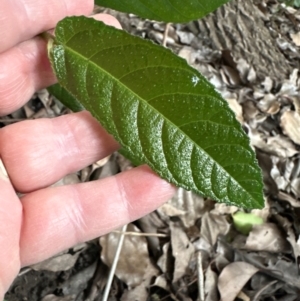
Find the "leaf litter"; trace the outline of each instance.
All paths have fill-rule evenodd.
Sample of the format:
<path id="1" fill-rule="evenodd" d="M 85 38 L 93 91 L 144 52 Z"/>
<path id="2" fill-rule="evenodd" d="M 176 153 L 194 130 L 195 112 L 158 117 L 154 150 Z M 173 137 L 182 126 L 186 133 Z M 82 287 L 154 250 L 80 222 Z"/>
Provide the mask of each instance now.
<path id="1" fill-rule="evenodd" d="M 250 138 L 264 175 L 266 206 L 263 210 L 254 210 L 250 212 L 263 218 L 263 224 L 253 225 L 248 235 L 243 234 L 234 227 L 233 215 L 241 210 L 235 207 L 217 204 L 212 200 L 202 198 L 182 189 L 178 189 L 177 194 L 159 209 L 128 226 L 123 247 L 108 300 L 199 300 L 204 295 L 203 301 L 257 300 L 298 300 L 300 291 L 300 278 L 298 264 L 300 257 L 300 205 L 299 114 L 300 93 L 299 54 L 300 11 L 283 5 L 275 0 L 264 0 L 253 6 L 265 29 L 276 50 L 284 58 L 289 74 L 283 77 L 267 70 L 268 66 L 241 55 L 239 48 L 228 48 L 218 47 L 217 39 L 202 27 L 204 21 L 185 24 L 170 24 L 168 32 L 164 23 L 145 21 L 134 16 L 108 11 L 117 16 L 125 29 L 135 34 L 162 43 L 167 33 L 166 44 L 206 76 L 217 88 L 228 102 Z M 100 238 L 72 248 L 44 262 L 23 269 L 6 296 L 7 301 L 21 300 L 25 298 L 44 301 L 101 300 L 120 232 L 116 231 Z M 35 94 L 25 106 L 13 113 L 0 119 L 1 127 L 21 120 L 48 117 L 52 118 L 68 112 L 56 99 L 43 90 Z M 131 168 L 131 163 L 119 154 L 114 155 L 60 181 L 57 185 L 103 178 Z M 228 5 L 228 13 L 243 2 L 237 0 Z M 213 22 L 213 13 L 207 20 Z M 244 41 L 247 45 L 248 38 L 245 33 Z M 249 24 L 255 20 L 249 17 Z M 233 34 L 235 29 L 230 28 Z"/>

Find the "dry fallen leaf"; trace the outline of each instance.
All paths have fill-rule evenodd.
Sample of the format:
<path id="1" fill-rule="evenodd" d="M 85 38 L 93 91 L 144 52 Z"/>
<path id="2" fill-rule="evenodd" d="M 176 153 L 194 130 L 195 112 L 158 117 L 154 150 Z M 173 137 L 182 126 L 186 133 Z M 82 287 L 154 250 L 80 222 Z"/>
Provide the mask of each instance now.
<path id="1" fill-rule="evenodd" d="M 168 284 L 165 274 L 161 274 L 163 275 L 160 275 L 157 277 L 156 278 L 153 284 L 153 285 L 158 286 L 166 290 L 167 290 L 168 286 Z"/>
<path id="2" fill-rule="evenodd" d="M 82 250 L 83 252 L 85 245 L 85 244 L 81 245 L 80 246 L 80 247 L 76 253 L 72 255 L 73 254 L 63 252 L 55 256 L 44 261 L 31 266 L 32 269 L 36 271 L 45 270 L 55 272 L 68 270 L 73 267 L 77 260 Z"/>
<path id="3" fill-rule="evenodd" d="M 226 98 L 227 102 L 228 102 L 229 106 L 233 112 L 234 112 L 236 117 L 238 121 L 242 124 L 244 123 L 243 115 L 243 111 L 242 106 L 238 103 L 236 99 L 232 98 Z"/>
<path id="4" fill-rule="evenodd" d="M 241 291 L 238 295 L 237 297 L 241 300 L 244 301 L 251 301 L 250 297 L 246 295 L 246 294 Z"/>
<path id="5" fill-rule="evenodd" d="M 81 270 L 80 273 L 77 273 L 73 275 L 66 281 L 65 281 L 64 285 L 61 289 L 61 293 L 62 292 L 64 296 L 74 295 L 77 296 L 87 289 L 86 288 L 89 284 L 90 279 L 95 275 L 95 273 L 97 266 L 97 261 L 94 262 L 94 263 Z"/>
<path id="6" fill-rule="evenodd" d="M 65 271 L 73 267 L 78 258 L 78 257 L 80 253 L 77 253 L 73 255 L 69 254 L 64 254 L 60 256 L 52 258 L 49 259 L 40 263 L 31 266 L 31 268 L 37 271 L 42 270 L 46 270 L 54 272 L 63 271 Z"/>
<path id="7" fill-rule="evenodd" d="M 257 107 L 262 111 L 265 113 L 273 115 L 278 113 L 280 109 L 280 104 L 277 99 L 276 96 L 270 93 L 264 96 L 263 99 L 258 102 Z"/>
<path id="8" fill-rule="evenodd" d="M 292 224 L 287 218 L 279 216 L 277 216 L 277 220 L 279 224 L 283 227 L 286 232 L 287 236 L 287 240 L 290 244 L 293 251 L 294 256 L 298 262 L 298 258 L 300 258 L 300 238 L 298 235 L 297 240 L 295 234 L 295 233 L 293 229 Z"/>
<path id="9" fill-rule="evenodd" d="M 236 69 L 229 66 L 223 65 L 221 66 L 220 72 L 222 79 L 225 84 L 229 86 L 240 86 L 241 82 L 241 77 L 240 79 L 239 73 Z"/>
<path id="10" fill-rule="evenodd" d="M 67 185 L 75 184 L 80 183 L 80 181 L 77 174 L 75 173 L 67 175 L 52 185 L 52 187 L 57 187 Z"/>
<path id="11" fill-rule="evenodd" d="M 161 215 L 162 214 L 165 215 L 169 217 L 184 216 L 182 215 L 186 214 L 186 211 L 181 210 L 175 207 L 171 204 L 170 203 L 166 203 L 157 209 Z"/>
<path id="12" fill-rule="evenodd" d="M 171 239 L 172 253 L 175 259 L 175 265 L 174 270 L 173 281 L 175 282 L 185 275 L 187 271 L 189 263 L 191 258 L 194 253 L 195 249 L 193 245 L 189 240 L 184 230 L 180 227 L 173 223 L 170 224 L 171 235 Z"/>
<path id="13" fill-rule="evenodd" d="M 210 213 L 220 215 L 231 215 L 238 211 L 239 209 L 238 207 L 234 206 L 230 206 L 224 203 L 216 203 L 214 207 L 215 208 L 211 210 Z"/>
<path id="14" fill-rule="evenodd" d="M 290 251 L 289 245 L 282 233 L 277 226 L 273 223 L 265 223 L 260 225 L 254 225 L 252 230 L 249 235 L 246 242 L 245 248 L 250 250 L 257 251 L 280 252 L 284 253 Z"/>
<path id="15" fill-rule="evenodd" d="M 268 263 L 268 268 L 265 270 L 270 274 L 276 279 L 276 278 L 284 282 L 292 287 L 297 288 L 297 294 L 299 294 L 300 284 L 300 278 L 298 268 L 298 264 L 294 264 L 296 263 L 292 261 L 287 261 L 286 258 L 282 259 L 277 258 L 274 260 L 269 260 Z"/>
<path id="16" fill-rule="evenodd" d="M 59 297 L 55 295 L 51 294 L 52 295 L 48 295 L 44 297 L 41 301 L 71 301 L 75 300 L 76 296 L 72 296 L 71 294 L 71 296 Z"/>
<path id="17" fill-rule="evenodd" d="M 147 300 L 148 296 L 148 292 L 147 289 L 151 283 L 152 280 L 154 275 L 156 276 L 158 275 L 158 271 L 149 261 L 149 264 L 147 268 L 145 273 L 143 282 L 139 285 L 132 289 L 126 290 L 122 296 L 121 301 L 144 300 Z"/>
<path id="18" fill-rule="evenodd" d="M 129 287 L 135 287 L 141 284 L 147 271 L 149 267 L 150 261 L 147 246 L 147 242 L 145 237 L 141 236 L 129 235 L 125 235 L 125 237 L 120 256 L 116 270 L 116 274 L 118 278 L 125 282 Z M 100 244 L 102 247 L 101 258 L 104 263 L 110 267 L 111 267 L 115 254 L 117 246 L 119 239 L 119 233 L 113 232 L 109 234 L 100 238 Z M 140 231 L 137 227 L 130 223 L 127 228 L 127 232 L 135 232 L 140 233 Z"/>
<path id="19" fill-rule="evenodd" d="M 225 235 L 229 231 L 230 225 L 226 218 L 226 216 L 219 215 L 217 214 L 207 213 L 202 217 L 201 224 L 201 237 L 202 237 L 212 246 L 216 243 L 217 239 L 220 234 Z"/>
<path id="20" fill-rule="evenodd" d="M 299 144 L 300 144 L 300 130 L 299 132 L 300 124 L 300 118 L 299 114 L 294 111 L 285 111 L 282 115 L 280 124 L 283 130 L 283 131 L 294 143 Z"/>
<path id="21" fill-rule="evenodd" d="M 300 46 L 300 32 L 294 34 L 290 34 L 291 37 L 296 46 Z"/>
<path id="22" fill-rule="evenodd" d="M 207 268 L 207 269 L 205 273 L 205 281 L 204 285 L 205 295 L 205 301 L 219 301 L 218 293 L 217 288 L 217 284 L 218 278 L 216 273 L 212 270 L 211 265 Z"/>
<path id="23" fill-rule="evenodd" d="M 273 137 L 267 136 L 259 132 L 258 130 L 254 129 L 250 129 L 249 131 L 249 135 L 251 140 L 251 144 L 266 153 L 276 155 L 276 156 L 285 158 L 286 157 L 291 157 L 298 153 L 298 152 L 293 144 L 289 138 L 285 137 L 282 135 L 277 135 Z"/>
<path id="24" fill-rule="evenodd" d="M 170 243 L 168 242 L 163 245 L 162 250 L 163 253 L 157 261 L 157 264 L 160 269 L 161 269 L 164 274 L 168 274 L 169 272 L 168 257 L 169 253 Z"/>
<path id="25" fill-rule="evenodd" d="M 225 267 L 222 271 L 219 277 L 218 282 L 218 287 L 221 297 L 221 301 L 234 301 L 237 296 L 248 281 L 258 270 L 257 268 L 250 264 L 245 262 L 233 262 Z"/>
<path id="26" fill-rule="evenodd" d="M 196 58 L 194 50 L 190 47 L 185 46 L 179 51 L 178 55 L 183 58 L 191 65 L 195 63 Z"/>
<path id="27" fill-rule="evenodd" d="M 184 31 L 177 31 L 177 35 L 179 36 L 179 39 L 182 44 L 190 45 L 192 40 L 193 40 L 195 36 L 194 35 L 193 33 Z"/>
<path id="28" fill-rule="evenodd" d="M 292 196 L 281 191 L 278 194 L 278 198 L 286 201 L 289 202 L 290 205 L 296 208 L 299 208 L 300 206 L 300 202 L 296 199 L 292 197 Z"/>
<path id="29" fill-rule="evenodd" d="M 139 228 L 143 233 L 147 234 L 146 238 L 148 243 L 148 248 L 150 252 L 151 253 L 152 253 L 154 257 L 157 257 L 160 252 L 161 247 L 160 243 L 159 236 L 164 235 L 166 236 L 166 234 L 160 233 L 157 232 L 163 232 L 163 229 L 167 228 L 166 224 L 161 220 L 158 214 L 155 211 L 141 218 L 137 221 L 137 224 Z"/>
<path id="30" fill-rule="evenodd" d="M 177 193 L 166 203 L 156 210 L 162 219 L 163 220 L 168 222 L 170 217 L 178 216 L 181 220 L 186 228 L 188 228 L 194 225 L 197 219 L 199 219 L 204 213 L 210 209 L 210 203 L 204 201 L 203 197 L 198 196 L 190 191 L 187 191 L 181 188 L 178 188 Z"/>

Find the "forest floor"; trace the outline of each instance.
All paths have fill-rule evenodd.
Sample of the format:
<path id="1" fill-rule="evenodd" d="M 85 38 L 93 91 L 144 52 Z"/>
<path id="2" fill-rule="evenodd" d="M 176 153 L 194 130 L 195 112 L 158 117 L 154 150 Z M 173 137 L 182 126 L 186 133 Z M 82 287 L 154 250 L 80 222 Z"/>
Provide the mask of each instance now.
<path id="1" fill-rule="evenodd" d="M 232 218 L 240 209 L 202 198 L 180 188 L 175 197 L 154 212 L 127 226 L 124 242 L 108 300 L 134 301 L 155 300 L 183 300 L 223 301 L 240 300 L 287 301 L 300 300 L 300 275 L 299 271 L 300 241 L 300 77 L 300 9 L 285 6 L 275 0 L 265 0 L 258 4 L 259 17 L 270 34 L 271 43 L 284 59 L 290 70 L 282 77 L 257 74 L 259 67 L 252 64 L 248 57 L 238 57 L 233 49 L 220 49 L 201 29 L 201 23 L 197 21 L 179 25 L 141 20 L 135 16 L 110 12 L 116 15 L 126 30 L 136 35 L 153 40 L 155 43 L 164 44 L 189 62 L 212 82 L 227 101 L 250 138 L 263 172 L 265 185 L 266 203 L 264 210 L 252 210 L 252 214 L 259 217 L 260 223 L 244 233 L 239 227 L 239 223 Z M 40 264 L 23 268 L 5 297 L 5 301 L 101 301 L 120 234 L 119 230 L 107 235 L 74 247 Z M 21 120 L 45 117 L 55 117 L 69 112 L 44 89 L 36 93 L 24 107 L 10 115 L 0 118 L 1 127 Z M 104 178 L 131 167 L 131 163 L 116 153 L 111 156 L 61 180 L 56 185 L 84 182 Z"/>

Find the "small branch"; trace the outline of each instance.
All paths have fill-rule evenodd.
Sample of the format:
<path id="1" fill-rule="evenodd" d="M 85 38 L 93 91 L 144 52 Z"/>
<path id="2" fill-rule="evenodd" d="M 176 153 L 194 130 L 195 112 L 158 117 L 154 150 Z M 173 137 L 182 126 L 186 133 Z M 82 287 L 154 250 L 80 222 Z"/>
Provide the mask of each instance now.
<path id="1" fill-rule="evenodd" d="M 124 240 L 125 237 L 124 232 L 126 231 L 127 227 L 127 225 L 124 225 L 122 228 L 119 239 L 115 255 L 111 268 L 109 274 L 107 282 L 103 296 L 102 301 L 107 301 L 109 296 L 109 294 L 114 276 L 115 274 L 115 272 L 120 255 Z"/>
<path id="2" fill-rule="evenodd" d="M 169 235 L 157 233 L 147 233 L 131 232 L 125 232 L 122 234 L 127 235 L 134 236 L 151 237 L 168 237 Z M 114 233 L 123 233 L 120 231 L 116 230 L 114 231 L 112 232 Z"/>
<path id="3" fill-rule="evenodd" d="M 166 23 L 166 25 L 163 37 L 162 46 L 166 47 L 167 46 L 167 42 L 168 34 L 171 23 Z"/>
<path id="4" fill-rule="evenodd" d="M 198 279 L 198 283 L 199 299 L 200 301 L 204 301 L 205 300 L 204 287 L 204 277 L 202 261 L 202 255 L 201 251 L 198 251 L 197 254 L 197 265 Z"/>

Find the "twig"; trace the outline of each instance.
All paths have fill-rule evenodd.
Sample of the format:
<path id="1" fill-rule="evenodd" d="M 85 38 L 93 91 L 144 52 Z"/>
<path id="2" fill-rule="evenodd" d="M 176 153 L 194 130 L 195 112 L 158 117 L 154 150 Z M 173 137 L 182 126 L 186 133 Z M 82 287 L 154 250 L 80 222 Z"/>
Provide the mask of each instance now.
<path id="1" fill-rule="evenodd" d="M 169 235 L 158 233 L 147 233 L 131 232 L 125 232 L 122 234 L 127 235 L 134 236 L 151 237 L 168 237 Z M 112 232 L 114 233 L 123 233 L 120 231 L 116 230 L 114 231 Z"/>
<path id="2" fill-rule="evenodd" d="M 163 37 L 162 46 L 166 47 L 167 43 L 168 34 L 170 26 L 171 23 L 166 23 L 166 25 Z"/>
<path id="3" fill-rule="evenodd" d="M 204 295 L 204 277 L 202 261 L 202 255 L 201 251 L 198 251 L 197 254 L 197 265 L 198 279 L 198 283 L 199 299 L 200 301 L 204 301 L 205 296 Z"/>
<path id="4" fill-rule="evenodd" d="M 20 272 L 19 271 L 18 277 L 20 277 L 29 272 L 33 269 L 30 268 L 27 268 L 25 269 Z"/>
<path id="5" fill-rule="evenodd" d="M 119 239 L 115 255 L 111 268 L 109 274 L 106 286 L 104 292 L 103 296 L 102 301 L 107 301 L 109 296 L 109 294 L 114 276 L 117 265 L 120 255 L 124 240 L 125 237 L 124 232 L 126 231 L 127 227 L 127 225 L 124 225 L 122 228 Z"/>

